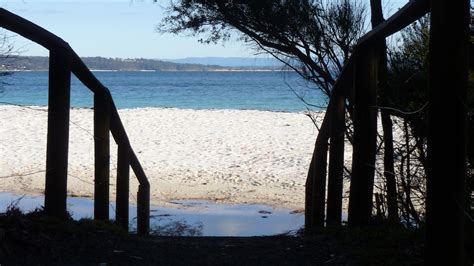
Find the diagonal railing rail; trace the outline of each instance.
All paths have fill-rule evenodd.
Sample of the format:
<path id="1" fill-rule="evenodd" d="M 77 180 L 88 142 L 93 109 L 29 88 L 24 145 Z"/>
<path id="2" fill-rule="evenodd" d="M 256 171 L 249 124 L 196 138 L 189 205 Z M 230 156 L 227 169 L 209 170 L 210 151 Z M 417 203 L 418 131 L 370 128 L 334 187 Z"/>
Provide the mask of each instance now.
<path id="1" fill-rule="evenodd" d="M 319 130 L 306 184 L 305 211 L 305 225 L 307 229 L 324 226 L 325 216 L 325 200 L 327 160 L 327 144 L 331 140 L 331 149 L 335 147 L 334 143 L 340 140 L 341 133 L 345 128 L 345 111 L 343 107 L 347 98 L 352 104 L 352 112 L 365 109 L 365 113 L 355 115 L 354 122 L 358 136 L 357 143 L 361 144 L 360 148 L 353 147 L 355 159 L 367 161 L 371 155 L 366 153 L 370 150 L 365 147 L 375 140 L 375 136 L 371 136 L 369 132 L 361 132 L 365 130 L 370 131 L 367 125 L 360 125 L 374 120 L 375 93 L 373 90 L 376 86 L 376 80 L 373 76 L 374 64 L 375 55 L 371 52 L 376 51 L 377 41 L 384 39 L 409 25 L 429 12 L 429 0 L 416 0 L 408 3 L 388 19 L 359 39 L 354 51 L 341 72 L 332 90 L 330 99 L 325 116 Z M 359 175 L 358 171 L 372 171 L 365 166 L 369 165 L 360 161 L 355 164 L 366 168 L 356 170 L 356 179 L 355 183 L 359 182 L 357 175 L 366 177 L 371 175 L 363 172 Z M 356 198 L 371 201 L 372 193 L 360 191 Z M 343 164 L 343 156 L 329 158 L 329 164 Z M 337 151 L 333 149 L 328 153 L 344 153 L 343 147 Z M 372 212 L 364 210 L 367 215 Z M 372 88 L 372 92 L 368 92 L 368 88 Z M 369 72 L 368 68 L 373 68 Z M 371 182 L 366 180 L 362 182 Z"/>
<path id="2" fill-rule="evenodd" d="M 109 131 L 118 145 L 116 209 L 116 219 L 122 226 L 128 230 L 129 205 L 129 168 L 132 168 L 139 182 L 137 201 L 137 230 L 140 235 L 149 233 L 150 184 L 137 157 L 132 148 L 109 90 L 97 79 L 67 42 L 52 33 L 29 21 L 0 7 L 0 26 L 39 44 L 50 51 L 49 66 L 48 126 L 46 165 L 45 204 L 45 213 L 62 218 L 67 216 L 66 202 L 67 198 L 67 181 L 70 97 L 70 78 L 72 73 L 89 89 L 94 93 L 94 130 L 95 160 L 94 219 L 109 220 L 109 184 L 110 162 L 110 150 Z"/>
<path id="3" fill-rule="evenodd" d="M 331 169 L 342 168 L 344 161 L 344 139 L 341 135 L 345 129 L 345 104 L 349 101 L 348 112 L 353 118 L 353 140 L 352 171 L 350 185 L 348 225 L 357 227 L 370 225 L 372 216 L 377 124 L 377 94 L 381 41 L 411 24 L 426 14 L 430 12 L 429 75 L 429 96 L 427 146 L 426 208 L 426 233 L 425 252 L 426 264 L 466 265 L 466 223 L 473 224 L 468 215 L 467 194 L 473 191 L 466 192 L 466 140 L 473 137 L 467 135 L 467 110 L 466 95 L 468 84 L 469 36 L 469 2 L 465 0 L 450 1 L 446 0 L 411 0 L 391 17 L 377 26 L 360 39 L 333 88 L 325 116 L 318 134 L 306 184 L 305 229 L 311 233 L 314 229 L 325 226 L 326 172 L 329 168 L 327 215 L 327 225 L 340 225 L 341 206 L 336 210 L 339 221 L 334 220 L 330 211 L 331 191 L 337 191 L 342 198 L 342 182 L 334 182 L 333 178 L 342 178 L 342 174 L 331 176 Z M 330 189 L 330 186 L 341 186 L 339 189 Z M 329 167 L 326 166 L 329 152 Z"/>

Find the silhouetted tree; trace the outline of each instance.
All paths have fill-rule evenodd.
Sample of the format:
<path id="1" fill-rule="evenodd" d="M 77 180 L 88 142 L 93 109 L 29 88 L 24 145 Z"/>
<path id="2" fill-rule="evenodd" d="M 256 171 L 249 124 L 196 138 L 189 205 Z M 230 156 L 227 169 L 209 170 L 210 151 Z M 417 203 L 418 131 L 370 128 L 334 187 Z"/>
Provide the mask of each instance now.
<path id="1" fill-rule="evenodd" d="M 390 53 L 388 83 L 381 95 L 384 107 L 381 108 L 387 111 L 396 118 L 395 124 L 399 136 L 395 146 L 398 169 L 397 174 L 399 180 L 397 184 L 398 190 L 398 202 L 404 223 L 409 226 L 413 224 L 418 224 L 424 221 L 424 209 L 426 194 L 427 137 L 428 75 L 429 27 L 429 16 L 419 20 L 409 27 L 402 31 L 400 41 L 401 45 L 392 49 Z"/>
<path id="2" fill-rule="evenodd" d="M 267 52 L 290 67 L 306 79 L 315 83 L 318 89 L 329 95 L 335 80 L 352 51 L 354 45 L 363 32 L 364 24 L 364 7 L 356 1 L 350 0 L 327 1 L 317 0 L 287 0 L 281 1 L 263 0 L 259 1 L 245 0 L 234 1 L 228 0 L 175 0 L 169 8 L 169 15 L 164 18 L 160 26 L 161 31 L 176 33 L 189 32 L 194 35 L 207 34 L 201 41 L 207 43 L 230 40 L 235 33 L 241 40 Z"/>
<path id="3" fill-rule="evenodd" d="M 8 35 L 7 31 L 3 30 L 0 30 L 0 95 L 4 92 L 4 88 L 2 87 L 6 84 L 5 83 L 1 78 L 12 74 L 14 72 L 12 72 L 8 69 L 12 62 L 16 58 L 19 53 L 19 51 L 15 49 L 13 45 L 10 40 L 10 36 Z"/>
<path id="4" fill-rule="evenodd" d="M 8 71 L 8 67 L 11 62 L 11 61 L 19 52 L 14 47 L 10 40 L 10 36 L 8 34 L 5 30 L 0 30 L 0 75 L 5 75 L 9 73 Z"/>

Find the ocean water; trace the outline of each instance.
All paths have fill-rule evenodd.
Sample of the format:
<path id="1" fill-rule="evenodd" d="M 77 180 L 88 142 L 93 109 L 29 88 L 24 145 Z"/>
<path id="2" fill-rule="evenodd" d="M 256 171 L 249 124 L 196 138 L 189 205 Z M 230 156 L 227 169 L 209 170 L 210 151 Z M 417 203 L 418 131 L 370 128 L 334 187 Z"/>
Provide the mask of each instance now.
<path id="1" fill-rule="evenodd" d="M 195 109 L 244 109 L 295 112 L 306 110 L 307 105 L 294 94 L 296 93 L 311 104 L 323 107 L 326 105 L 326 99 L 320 92 L 300 78 L 296 73 L 288 72 L 113 72 L 102 71 L 94 73 L 98 78 L 111 92 L 117 108 L 161 107 Z M 48 93 L 48 71 L 39 71 L 37 72 L 15 72 L 12 76 L 0 77 L 0 104 L 41 105 L 47 105 Z M 71 84 L 71 107 L 93 107 L 93 95 L 78 79 L 73 76 Z"/>

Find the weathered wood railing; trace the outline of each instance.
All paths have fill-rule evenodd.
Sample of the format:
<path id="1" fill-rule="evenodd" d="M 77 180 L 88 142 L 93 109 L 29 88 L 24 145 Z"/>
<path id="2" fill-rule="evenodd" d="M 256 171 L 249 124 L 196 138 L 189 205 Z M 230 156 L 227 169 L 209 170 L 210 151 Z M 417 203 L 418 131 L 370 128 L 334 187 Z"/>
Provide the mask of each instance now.
<path id="1" fill-rule="evenodd" d="M 94 127 L 95 161 L 94 219 L 109 220 L 109 185 L 110 163 L 110 148 L 109 131 L 118 145 L 116 209 L 116 220 L 121 224 L 123 228 L 128 229 L 129 204 L 129 167 L 131 166 L 139 182 L 137 202 L 137 230 L 139 234 L 147 234 L 149 230 L 150 185 L 141 165 L 132 148 L 109 90 L 97 79 L 80 58 L 65 41 L 48 31 L 0 7 L 0 26 L 6 29 L 16 33 L 41 45 L 50 51 L 49 66 L 48 130 L 47 141 L 45 199 L 44 207 L 46 214 L 62 218 L 66 217 L 68 154 L 69 129 L 70 91 L 71 72 L 88 88 L 94 93 Z"/>
<path id="2" fill-rule="evenodd" d="M 317 137 L 313 158 L 311 163 L 306 186 L 306 206 L 305 225 L 307 229 L 324 226 L 325 220 L 325 198 L 328 143 L 331 142 L 329 161 L 329 175 L 333 166 L 343 164 L 344 145 L 341 136 L 345 128 L 345 110 L 343 106 L 347 98 L 353 104 L 354 128 L 353 170 L 351 182 L 351 186 L 355 186 L 352 203 L 359 218 L 364 212 L 365 219 L 369 219 L 372 210 L 361 210 L 359 205 L 367 205 L 366 201 L 372 201 L 372 192 L 362 190 L 373 175 L 373 161 L 374 155 L 367 153 L 371 150 L 367 147 L 375 144 L 375 135 L 371 134 L 376 126 L 376 103 L 375 95 L 376 81 L 374 64 L 377 41 L 385 38 L 399 31 L 429 12 L 429 0 L 424 0 L 411 1 L 383 23 L 369 32 L 360 39 L 352 55 L 346 63 L 333 88 L 328 107 Z M 328 209 L 328 216 L 341 216 L 341 210 L 339 207 L 339 212 L 333 215 Z M 336 182 L 340 189 L 336 190 L 342 192 L 342 182 Z M 328 195 L 328 197 L 341 197 L 341 195 Z M 342 173 L 337 173 L 340 177 L 342 181 Z M 332 185 L 330 179 L 328 186 Z M 371 123 L 369 129 L 367 123 Z"/>
<path id="3" fill-rule="evenodd" d="M 430 51 L 430 95 L 428 147 L 428 161 L 426 220 L 426 264 L 448 264 L 463 265 L 465 215 L 466 145 L 466 104 L 462 102 L 466 98 L 469 33 L 469 2 L 465 0 L 454 1 L 440 0 L 412 0 L 387 20 L 381 23 L 359 40 L 352 55 L 344 67 L 333 88 L 327 110 L 318 134 L 306 184 L 306 192 L 305 229 L 309 232 L 316 228 L 325 226 L 325 221 L 330 225 L 340 225 L 342 188 L 342 176 L 341 171 L 330 173 L 336 169 L 340 169 L 343 164 L 344 140 L 341 135 L 345 128 L 343 105 L 348 99 L 354 127 L 352 169 L 350 192 L 348 220 L 350 226 L 363 226 L 369 224 L 372 216 L 377 114 L 378 59 L 380 46 L 380 41 L 401 30 L 429 12 L 431 13 Z M 325 220 L 326 176 L 329 140 L 331 144 L 329 152 L 329 174 L 327 204 L 327 220 Z M 447 87 L 452 90 L 448 94 Z"/>

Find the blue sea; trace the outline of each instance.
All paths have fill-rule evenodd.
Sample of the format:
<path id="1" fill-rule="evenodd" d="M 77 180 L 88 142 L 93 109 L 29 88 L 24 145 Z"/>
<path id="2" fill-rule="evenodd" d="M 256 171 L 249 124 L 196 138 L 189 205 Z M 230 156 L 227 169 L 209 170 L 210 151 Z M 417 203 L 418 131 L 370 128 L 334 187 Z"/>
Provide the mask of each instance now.
<path id="1" fill-rule="evenodd" d="M 149 72 L 115 72 L 102 71 L 94 73 L 98 78 L 110 91 L 118 108 L 162 107 L 167 108 L 205 109 L 230 109 L 245 110 L 243 109 L 295 112 L 306 110 L 307 105 L 294 94 L 296 93 L 308 102 L 314 105 L 324 107 L 326 103 L 326 99 L 319 91 L 292 72 Z M 38 105 L 43 106 L 47 105 L 48 93 L 48 71 L 38 71 L 36 72 L 16 72 L 12 75 L 0 78 L 0 104 Z M 71 106 L 76 107 L 93 107 L 93 94 L 77 80 L 73 75 L 71 87 Z"/>

